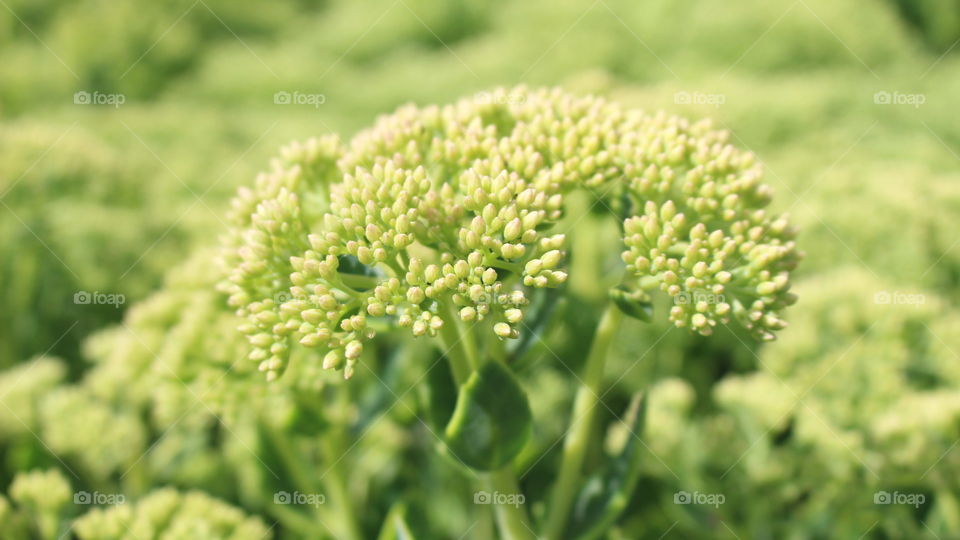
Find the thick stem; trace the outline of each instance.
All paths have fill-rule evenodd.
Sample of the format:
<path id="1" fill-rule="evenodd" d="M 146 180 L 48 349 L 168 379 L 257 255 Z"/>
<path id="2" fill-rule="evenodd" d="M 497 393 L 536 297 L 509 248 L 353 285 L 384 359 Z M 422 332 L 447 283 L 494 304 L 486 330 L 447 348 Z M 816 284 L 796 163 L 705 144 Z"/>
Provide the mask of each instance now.
<path id="1" fill-rule="evenodd" d="M 43 540 L 54 540 L 58 538 L 58 534 L 60 527 L 60 520 L 57 514 L 52 512 L 46 511 L 48 512 L 42 512 L 41 515 L 36 518 L 36 521 L 38 532 Z"/>
<path id="2" fill-rule="evenodd" d="M 316 521 L 288 506 L 275 504 L 272 496 L 268 496 L 263 499 L 267 514 L 273 516 L 283 527 L 297 532 L 305 537 L 310 537 L 319 533 Z"/>
<path id="3" fill-rule="evenodd" d="M 263 428 L 281 459 L 283 464 L 295 483 L 295 488 L 302 493 L 311 495 L 320 493 L 315 480 L 318 476 L 309 459 L 297 449 L 290 438 L 280 433 L 267 422 L 263 420 Z M 356 523 L 340 471 L 335 466 L 327 472 L 322 480 L 333 501 L 339 508 L 338 516 L 343 521 L 346 537 L 350 540 L 359 540 L 363 538 Z M 311 507 L 310 511 L 316 519 L 330 520 L 330 516 L 322 515 L 327 512 L 317 507 Z M 332 464 L 338 458 L 338 451 L 331 457 L 328 451 L 328 458 Z M 288 519 L 292 517 L 290 513 L 280 511 L 281 515 Z M 313 533 L 317 532 L 317 523 L 314 523 Z M 292 514 L 300 514 L 294 510 Z M 323 445 L 329 449 L 328 444 Z"/>
<path id="4" fill-rule="evenodd" d="M 472 333 L 468 328 L 462 335 L 458 319 L 451 304 L 442 301 L 440 308 L 440 315 L 444 322 L 441 335 L 455 380 L 458 386 L 466 382 L 472 372 L 479 364 L 478 354 Z M 495 505 L 495 512 L 498 528 L 502 537 L 508 540 L 536 540 L 526 509 L 519 505 L 503 505 Z M 508 466 L 487 474 L 484 483 L 488 491 L 517 495 L 521 494 L 517 481 L 512 470 Z"/>
<path id="5" fill-rule="evenodd" d="M 574 497 L 580 484 L 581 470 L 592 433 L 594 410 L 599 402 L 599 393 L 609 349 L 623 315 L 613 303 L 608 303 L 599 323 L 590 349 L 579 388 L 576 394 L 572 416 L 572 424 L 565 438 L 559 475 L 553 490 L 550 506 L 548 510 L 545 532 L 547 540 L 558 540 L 562 535 Z"/>
<path id="6" fill-rule="evenodd" d="M 266 420 L 261 419 L 262 431 L 268 438 L 274 450 L 281 461 L 284 468 L 289 475 L 294 484 L 293 486 L 285 486 L 285 489 L 294 489 L 306 494 L 318 493 L 314 480 L 315 476 L 307 466 L 307 459 L 294 446 L 289 437 L 281 433 Z"/>
<path id="7" fill-rule="evenodd" d="M 526 511 L 522 505 L 526 502 L 519 504 L 497 504 L 494 500 L 498 529 L 502 538 L 514 540 L 533 540 L 537 538 L 534 532 Z M 486 483 L 491 494 L 497 493 L 514 496 L 507 500 L 516 500 L 522 493 L 512 470 L 508 467 L 492 472 L 487 475 Z"/>
<path id="8" fill-rule="evenodd" d="M 332 499 L 338 508 L 342 523 L 346 533 L 346 538 L 353 540 L 359 540 L 364 537 L 358 525 L 354 508 L 341 471 L 338 467 L 334 466 L 326 475 L 324 481 L 326 488 L 330 493 Z M 325 441 L 324 450 L 331 462 L 338 460 L 342 449 L 338 441 Z"/>
<path id="9" fill-rule="evenodd" d="M 333 426 L 328 436 L 323 438 L 321 445 L 327 460 L 333 464 L 326 474 L 324 481 L 325 486 L 337 506 L 347 538 L 351 540 L 360 540 L 364 537 L 358 521 L 358 517 L 343 474 L 341 457 L 344 451 L 347 429 L 342 421 Z M 341 410 L 347 410 L 350 403 L 350 397 L 344 387 L 338 396 L 340 403 Z"/>
<path id="10" fill-rule="evenodd" d="M 449 362 L 455 379 L 458 385 L 463 384 L 477 366 L 475 346 L 468 347 L 465 339 L 460 330 L 457 316 L 452 304 L 448 302 L 440 302 L 440 316 L 443 321 L 443 325 L 440 330 L 442 341 L 444 345 L 444 355 Z M 472 335 L 470 341 L 472 346 Z"/>

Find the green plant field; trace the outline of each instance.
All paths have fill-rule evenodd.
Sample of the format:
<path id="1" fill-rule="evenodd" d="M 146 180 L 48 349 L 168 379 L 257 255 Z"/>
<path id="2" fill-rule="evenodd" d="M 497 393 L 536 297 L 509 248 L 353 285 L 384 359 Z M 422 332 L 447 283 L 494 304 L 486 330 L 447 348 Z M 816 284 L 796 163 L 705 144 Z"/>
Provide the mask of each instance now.
<path id="1" fill-rule="evenodd" d="M 0 1 L 0 375 L 0 539 L 627 538 L 960 538 L 960 123 L 960 4 L 955 0 L 644 1 L 298 0 Z"/>

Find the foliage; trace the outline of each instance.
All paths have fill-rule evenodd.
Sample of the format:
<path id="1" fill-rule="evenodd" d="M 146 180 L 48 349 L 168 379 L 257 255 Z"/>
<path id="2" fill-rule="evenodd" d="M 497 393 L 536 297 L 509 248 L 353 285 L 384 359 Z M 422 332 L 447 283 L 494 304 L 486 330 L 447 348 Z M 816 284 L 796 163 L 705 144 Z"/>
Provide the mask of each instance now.
<path id="1" fill-rule="evenodd" d="M 770 3 L 755 0 L 720 6 L 702 0 L 505 2 L 394 0 L 83 2 L 6 0 L 0 11 L 0 304 L 0 530 L 0 537 L 234 537 L 496 537 L 499 505 L 473 504 L 485 494 L 525 494 L 521 508 L 536 531 L 550 522 L 577 407 L 591 410 L 569 506 L 567 537 L 939 538 L 958 536 L 956 360 L 960 264 L 954 244 L 958 210 L 955 119 L 957 4 L 951 0 Z M 693 229 L 699 220 L 712 232 L 721 223 L 719 194 L 682 192 L 699 154 L 691 143 L 677 167 L 651 149 L 683 139 L 709 141 L 732 174 L 713 188 L 749 188 L 737 215 L 760 223 L 788 254 L 763 277 L 761 249 L 742 261 Z M 527 402 L 533 422 L 480 441 L 514 459 L 505 476 L 467 468 L 455 449 L 479 416 L 455 410 L 498 411 L 500 391 Z M 450 362 L 470 354 L 450 345 L 461 336 L 476 337 L 476 360 L 504 359 L 510 377 L 458 405 L 461 379 Z M 610 292 L 627 315 L 608 336 L 604 370 L 589 369 Z M 125 96 L 120 107 L 76 104 L 77 91 Z M 230 198 L 284 142 L 293 139 L 262 175 L 230 208 Z M 277 92 L 324 95 L 321 106 L 277 104 Z M 126 496 L 124 505 L 78 505 L 79 492 Z M 75 302 L 78 292 L 123 294 L 121 306 Z M 723 505 L 677 504 L 678 493 L 722 494 Z M 520 89 L 491 94 L 491 86 L 558 86 L 582 98 Z M 516 175 L 547 198 L 523 207 Z M 921 504 L 875 504 L 883 494 L 924 498 Z M 749 244 L 749 232 L 721 225 L 723 238 Z M 795 263 L 794 243 L 805 255 L 787 284 L 775 277 Z M 923 97 L 921 105 L 882 103 L 883 95 Z M 380 213 L 396 204 L 419 229 Z M 738 267 L 730 279 L 710 267 L 719 258 Z M 749 185 L 760 169 L 777 197 Z M 651 136 L 606 148 L 633 128 Z M 775 342 L 754 341 L 786 323 Z M 786 213 L 799 232 L 773 225 Z M 471 204 L 477 186 L 491 201 Z M 679 253 L 697 242 L 705 253 Z"/>

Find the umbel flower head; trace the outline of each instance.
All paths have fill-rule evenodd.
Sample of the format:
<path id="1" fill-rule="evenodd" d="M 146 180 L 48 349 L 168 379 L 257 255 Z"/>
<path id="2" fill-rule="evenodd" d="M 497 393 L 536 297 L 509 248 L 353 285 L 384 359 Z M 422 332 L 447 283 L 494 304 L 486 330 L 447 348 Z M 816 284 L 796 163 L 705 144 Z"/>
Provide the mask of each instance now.
<path id="1" fill-rule="evenodd" d="M 223 262 L 229 274 L 223 286 L 230 303 L 247 322 L 242 328 L 253 347 L 251 356 L 272 379 L 283 372 L 294 344 L 325 350 L 322 367 L 340 369 L 350 378 L 367 341 L 382 327 L 403 326 L 416 336 L 437 335 L 458 318 L 502 338 L 518 337 L 531 291 L 563 285 L 567 240 L 553 228 L 565 213 L 565 197 L 575 190 L 587 190 L 607 200 L 623 230 L 622 255 L 632 296 L 660 290 L 674 298 L 669 320 L 707 336 L 716 325 L 735 320 L 762 340 L 786 325 L 778 313 L 795 300 L 789 290 L 789 273 L 799 258 L 787 219 L 764 211 L 772 195 L 753 156 L 729 145 L 726 132 L 661 113 L 650 115 L 593 97 L 575 97 L 554 89 L 535 90 L 496 90 L 484 99 L 468 98 L 449 106 L 403 107 L 344 145 L 333 135 L 288 146 L 252 189 L 242 189 L 234 203 Z"/>

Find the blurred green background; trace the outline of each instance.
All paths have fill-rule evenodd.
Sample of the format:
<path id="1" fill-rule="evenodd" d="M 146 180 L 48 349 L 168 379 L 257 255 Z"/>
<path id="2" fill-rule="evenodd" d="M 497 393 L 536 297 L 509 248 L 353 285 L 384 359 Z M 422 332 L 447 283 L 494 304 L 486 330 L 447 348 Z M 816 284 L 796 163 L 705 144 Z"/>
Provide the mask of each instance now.
<path id="1" fill-rule="evenodd" d="M 617 411 L 632 390 L 654 384 L 648 440 L 650 454 L 640 489 L 619 527 L 623 538 L 674 536 L 768 538 L 960 538 L 960 449 L 960 247 L 960 124 L 956 120 L 960 90 L 960 2 L 953 0 L 798 0 L 722 3 L 699 0 L 534 0 L 523 2 L 460 0 L 269 1 L 187 0 L 0 0 L 0 306 L 0 403 L 0 479 L 5 487 L 19 469 L 79 462 L 96 463 L 70 482 L 112 486 L 132 459 L 114 469 L 42 419 L 97 407 L 113 452 L 167 451 L 169 464 L 145 483 L 202 488 L 256 513 L 261 510 L 234 485 L 253 481 L 230 477 L 202 418 L 199 439 L 184 429 L 181 442 L 165 437 L 178 414 L 147 411 L 146 396 L 86 387 L 127 385 L 88 375 L 92 364 L 122 364 L 142 346 L 156 356 L 170 332 L 189 333 L 177 318 L 187 303 L 213 303 L 210 249 L 221 235 L 229 200 L 287 141 L 331 133 L 347 137 L 403 103 L 446 103 L 500 85 L 560 86 L 573 93 L 596 93 L 637 108 L 712 118 L 739 146 L 756 152 L 776 193 L 774 209 L 792 214 L 806 258 L 799 271 L 799 301 L 779 342 L 763 349 L 730 333 L 708 342 L 658 323 L 626 332 L 608 383 L 610 408 Z M 529 383 L 553 390 L 555 405 L 543 411 L 543 439 L 559 438 L 569 397 L 563 369 L 531 371 Z M 231 325 L 216 318 L 187 349 L 163 352 L 188 362 L 229 354 L 201 341 L 223 339 Z M 672 504 L 677 491 L 725 494 L 719 507 Z M 924 494 L 923 505 L 875 504 L 876 493 Z M 121 295 L 119 305 L 82 302 L 83 294 Z M 440 537 L 456 530 L 456 522 L 433 528 Z M 128 326 L 138 328 L 136 340 L 118 338 Z M 533 465 L 527 481 L 536 488 L 538 469 Z M 423 509 L 423 521 L 442 520 Z"/>

